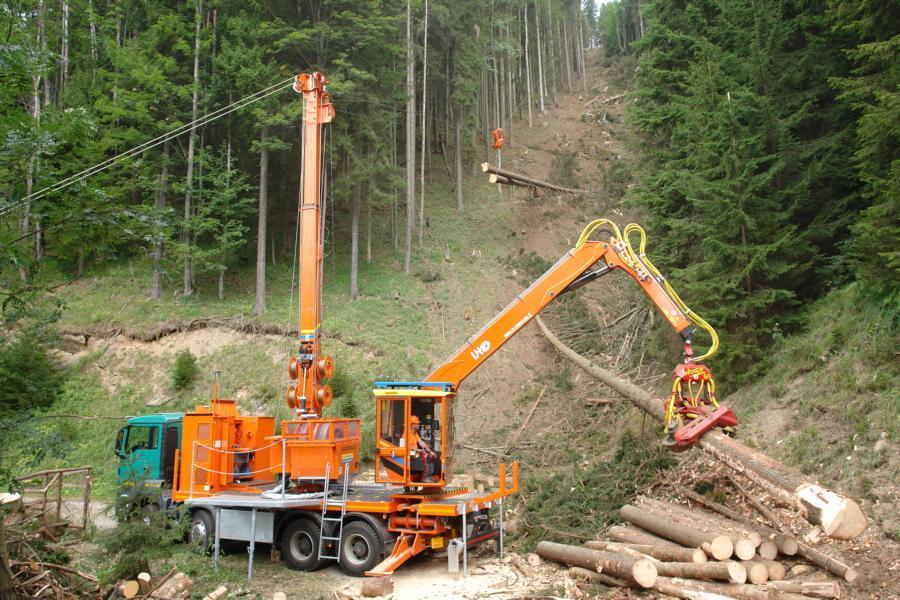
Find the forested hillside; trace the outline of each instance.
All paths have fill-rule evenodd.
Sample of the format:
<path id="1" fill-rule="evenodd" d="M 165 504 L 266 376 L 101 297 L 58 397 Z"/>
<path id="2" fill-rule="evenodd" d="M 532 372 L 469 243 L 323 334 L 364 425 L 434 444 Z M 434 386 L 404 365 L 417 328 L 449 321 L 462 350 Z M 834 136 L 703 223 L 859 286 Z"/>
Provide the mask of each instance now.
<path id="1" fill-rule="evenodd" d="M 719 331 L 722 349 L 711 362 L 721 397 L 740 416 L 739 438 L 818 479 L 853 493 L 889 538 L 900 539 L 896 510 L 900 428 L 900 15 L 895 3 L 866 0 L 611 0 L 194 0 L 190 2 L 119 0 L 23 0 L 0 8 L 0 311 L 0 488 L 23 470 L 92 463 L 97 497 L 111 500 L 117 484 L 111 442 L 126 415 L 193 408 L 217 382 L 250 413 L 284 416 L 285 361 L 296 351 L 298 203 L 302 102 L 291 86 L 298 72 L 326 73 L 336 114 L 323 143 L 325 339 L 338 364 L 331 415 L 363 417 L 363 461 L 374 451 L 372 380 L 419 380 L 572 246 L 585 223 L 599 217 L 642 222 L 651 237 L 647 252 L 687 302 Z M 531 326 L 468 381 L 455 416 L 462 469 L 495 473 L 495 458 L 522 460 L 524 486 L 511 514 L 520 527 L 512 542 L 529 551 L 539 539 L 586 539 L 616 520 L 619 507 L 672 470 L 675 460 L 658 448 L 659 431 L 558 357 Z M 617 374 L 664 397 L 680 342 L 632 285 L 609 278 L 555 303 L 546 317 L 561 339 Z M 478 165 L 485 161 L 585 192 L 562 196 L 488 184 Z M 205 559 L 176 555 L 209 585 Z M 243 564 L 234 559 L 224 577 L 242 581 Z M 500 152 L 491 147 L 498 127 L 506 142 Z"/>

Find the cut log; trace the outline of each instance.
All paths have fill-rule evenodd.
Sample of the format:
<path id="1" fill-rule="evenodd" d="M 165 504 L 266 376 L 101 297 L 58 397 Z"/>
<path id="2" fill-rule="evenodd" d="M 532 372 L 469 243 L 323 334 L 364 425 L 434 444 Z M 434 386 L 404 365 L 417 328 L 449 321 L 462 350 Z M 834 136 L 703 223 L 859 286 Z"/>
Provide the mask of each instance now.
<path id="1" fill-rule="evenodd" d="M 684 590 L 718 595 L 720 597 L 743 600 L 769 600 L 769 592 L 764 588 L 747 584 L 728 584 L 680 578 L 659 577 L 657 581 L 658 585 L 669 586 Z"/>
<path id="2" fill-rule="evenodd" d="M 634 586 L 635 584 L 624 580 L 612 577 L 603 573 L 599 573 L 595 570 L 583 568 L 583 567 L 574 566 L 569 568 L 569 574 L 573 577 L 596 583 L 600 583 L 607 586 L 614 587 L 625 587 Z"/>
<path id="3" fill-rule="evenodd" d="M 763 584 L 767 582 L 769 578 L 767 566 L 761 562 L 747 560 L 743 560 L 741 564 L 746 568 L 748 580 L 753 584 Z"/>
<path id="4" fill-rule="evenodd" d="M 671 527 L 680 527 L 681 529 L 705 534 L 711 537 L 722 537 L 730 539 L 732 543 L 732 553 L 741 559 L 749 559 L 755 555 L 756 548 L 747 538 L 741 538 L 742 532 L 731 527 L 727 527 L 713 519 L 707 519 L 708 513 L 695 513 L 665 502 L 644 498 L 643 503 L 638 507 L 654 517 L 658 521 L 664 521 Z M 711 555 L 710 549 L 700 545 L 701 549 Z M 725 559 L 716 557 L 718 561 Z"/>
<path id="5" fill-rule="evenodd" d="M 652 588 L 656 581 L 657 571 L 654 563 L 646 559 L 641 559 L 602 551 L 545 541 L 537 543 L 536 553 L 542 558 L 573 566 L 579 566 L 631 581 L 644 588 Z"/>
<path id="6" fill-rule="evenodd" d="M 147 595 L 153 588 L 150 574 L 146 572 L 142 572 L 137 575 L 136 579 L 139 585 L 141 595 Z"/>
<path id="7" fill-rule="evenodd" d="M 272 600 L 287 600 L 287 595 L 283 592 L 276 592 L 273 596 Z"/>
<path id="8" fill-rule="evenodd" d="M 728 535 L 736 541 L 736 555 L 742 559 L 750 559 L 755 554 L 756 548 L 762 543 L 762 536 L 757 532 L 743 524 L 724 517 L 718 514 L 696 508 L 691 508 L 678 504 L 647 497 L 642 501 L 660 511 L 670 515 L 681 522 L 694 523 L 700 522 L 719 529 L 723 535 Z M 738 543 L 742 540 L 749 540 L 754 550 L 750 552 L 746 541 L 740 544 L 740 551 L 738 551 Z"/>
<path id="9" fill-rule="evenodd" d="M 610 539 L 620 542 L 656 546 L 684 547 L 679 544 L 670 540 L 660 537 L 634 527 L 627 527 L 615 525 L 609 528 L 607 535 Z"/>
<path id="10" fill-rule="evenodd" d="M 719 560 L 724 560 L 731 557 L 734 549 L 733 541 L 728 537 L 698 531 L 685 527 L 679 523 L 673 523 L 647 510 L 630 505 L 625 505 L 620 510 L 620 516 L 630 523 L 688 547 L 700 547 L 708 554 Z"/>
<path id="11" fill-rule="evenodd" d="M 135 580 L 129 580 L 122 583 L 119 587 L 119 592 L 123 598 L 130 599 L 137 597 L 140 592 L 140 584 Z"/>
<path id="12" fill-rule="evenodd" d="M 838 583 L 834 581 L 813 581 L 807 582 L 781 581 L 769 582 L 767 587 L 774 590 L 785 593 L 799 594 L 807 596 L 812 596 L 820 598 L 837 599 L 841 598 L 841 589 Z"/>
<path id="13" fill-rule="evenodd" d="M 866 519 L 857 503 L 851 499 L 821 487 L 800 472 L 774 460 L 757 450 L 751 448 L 717 430 L 710 430 L 697 442 L 700 447 L 732 469 L 743 474 L 772 494 L 777 499 L 789 506 L 796 508 L 811 523 L 820 526 L 829 536 L 846 539 L 859 535 L 866 528 Z M 620 393 L 636 406 L 659 421 L 664 419 L 664 402 L 637 386 L 624 381 L 575 352 L 554 336 L 538 315 L 535 320 L 547 339 L 564 355 L 584 370 Z"/>
<path id="14" fill-rule="evenodd" d="M 853 567 L 806 544 L 798 542 L 798 554 L 811 563 L 821 567 L 834 574 L 845 579 L 848 582 L 852 582 L 857 579 L 858 573 Z"/>
<path id="15" fill-rule="evenodd" d="M 654 589 L 659 592 L 667 596 L 678 598 L 685 600 L 733 600 L 730 596 L 682 588 L 672 584 L 658 582 Z"/>
<path id="16" fill-rule="evenodd" d="M 388 576 L 380 576 L 378 577 L 369 577 L 364 579 L 361 592 L 364 597 L 369 597 L 388 596 L 393 594 L 394 586 L 392 577 Z"/>
<path id="17" fill-rule="evenodd" d="M 489 182 L 492 184 L 498 184 L 509 185 L 519 187 L 524 187 L 531 188 L 538 187 L 524 182 L 512 179 L 499 175 L 493 174 L 489 174 Z"/>
<path id="18" fill-rule="evenodd" d="M 733 561 L 725 562 L 710 562 L 702 564 L 683 562 L 661 562 L 655 565 L 660 576 L 673 577 L 681 577 L 695 579 L 725 581 L 725 582 L 742 584 L 746 582 L 748 574 L 744 565 Z"/>
<path id="19" fill-rule="evenodd" d="M 767 560 L 756 561 L 766 565 L 768 572 L 768 578 L 770 582 L 784 580 L 786 573 L 786 569 L 784 565 L 777 561 Z"/>
<path id="20" fill-rule="evenodd" d="M 212 592 L 206 595 L 203 600 L 220 600 L 226 596 L 228 589 L 224 585 L 218 587 Z"/>
<path id="21" fill-rule="evenodd" d="M 170 600 L 174 598 L 181 598 L 189 595 L 193 584 L 192 579 L 184 573 L 178 572 L 151 594 L 150 598 L 156 598 L 160 600 Z"/>
<path id="22" fill-rule="evenodd" d="M 771 540 L 766 540 L 761 543 L 757 549 L 757 551 L 760 557 L 765 560 L 772 560 L 776 558 L 778 553 L 778 548 L 776 543 Z"/>
<path id="23" fill-rule="evenodd" d="M 766 526 L 740 513 L 681 486 L 672 486 L 682 496 L 704 505 L 727 518 L 741 523 L 760 532 L 764 539 L 763 544 L 766 540 L 774 543 L 777 551 L 789 556 L 797 555 L 797 543 L 793 537 L 784 533 L 786 530 L 781 522 L 763 504 L 756 508 L 768 511 L 768 514 L 761 513 L 773 524 L 774 528 Z M 732 477 L 731 482 L 736 483 Z M 762 555 L 758 547 L 757 551 Z M 767 548 L 766 552 L 771 551 Z M 753 499 L 752 503 L 757 501 Z"/>
<path id="24" fill-rule="evenodd" d="M 672 546 L 662 546 L 639 544 L 625 544 L 616 542 L 588 541 L 585 546 L 592 549 L 601 550 L 608 550 L 614 552 L 622 548 L 627 548 L 661 561 L 682 562 L 704 563 L 708 560 L 704 551 L 698 548 L 694 549 Z"/>
<path id="25" fill-rule="evenodd" d="M 539 180 L 517 173 L 495 167 L 484 161 L 481 166 L 483 172 L 496 174 L 505 177 L 509 180 L 518 181 L 532 186 L 544 188 L 570 194 L 584 194 L 586 191 L 558 185 L 548 182 Z"/>

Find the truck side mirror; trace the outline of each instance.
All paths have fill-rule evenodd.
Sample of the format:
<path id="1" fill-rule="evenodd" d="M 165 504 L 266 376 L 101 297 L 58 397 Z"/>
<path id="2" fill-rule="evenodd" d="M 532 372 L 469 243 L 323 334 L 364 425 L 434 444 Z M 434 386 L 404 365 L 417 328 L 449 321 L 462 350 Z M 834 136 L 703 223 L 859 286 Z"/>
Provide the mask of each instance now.
<path id="1" fill-rule="evenodd" d="M 125 436 L 125 426 L 118 431 L 116 438 L 115 445 L 115 454 L 120 457 L 124 459 L 125 455 L 123 451 L 123 447 Z"/>

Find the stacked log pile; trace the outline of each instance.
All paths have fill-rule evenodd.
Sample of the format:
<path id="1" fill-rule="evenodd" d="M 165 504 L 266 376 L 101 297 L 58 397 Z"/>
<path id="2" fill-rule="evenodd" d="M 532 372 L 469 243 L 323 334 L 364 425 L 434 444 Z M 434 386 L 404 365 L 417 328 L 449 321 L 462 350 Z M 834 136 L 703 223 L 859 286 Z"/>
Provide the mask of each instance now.
<path id="1" fill-rule="evenodd" d="M 818 598 L 841 598 L 842 590 L 834 575 L 849 583 L 856 579 L 856 571 L 838 558 L 812 548 L 796 538 L 683 487 L 672 486 L 676 497 L 668 501 L 645 497 L 621 508 L 620 515 L 624 524 L 611 527 L 603 540 L 587 541 L 583 547 L 540 541 L 536 551 L 540 557 L 569 566 L 569 575 L 576 579 L 608 586 L 652 590 L 675 598 L 760 600 Z M 798 580 L 792 575 L 801 572 L 814 580 Z M 797 566 L 804 563 L 821 568 L 824 572 Z M 802 546 L 814 552 L 801 552 Z"/>
<path id="2" fill-rule="evenodd" d="M 102 597 L 109 599 L 118 598 L 132 599 L 175 600 L 183 600 L 191 597 L 193 581 L 188 575 L 173 568 L 166 575 L 154 578 L 147 572 L 138 573 L 134 579 L 128 579 L 120 581 L 113 585 Z M 225 597 L 227 590 L 226 586 L 221 586 L 203 598 L 206 600 L 219 600 Z"/>

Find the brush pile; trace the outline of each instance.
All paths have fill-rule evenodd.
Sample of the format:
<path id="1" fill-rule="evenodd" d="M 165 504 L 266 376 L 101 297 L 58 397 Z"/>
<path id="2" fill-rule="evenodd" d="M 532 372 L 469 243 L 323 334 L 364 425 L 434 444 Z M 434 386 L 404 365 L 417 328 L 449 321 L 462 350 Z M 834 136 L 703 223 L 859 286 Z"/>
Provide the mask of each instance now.
<path id="1" fill-rule="evenodd" d="M 83 573 L 68 565 L 72 542 L 62 540 L 69 523 L 45 518 L 47 511 L 32 515 L 18 494 L 5 494 L 0 501 L 0 550 L 1 563 L 0 588 L 9 588 L 13 596 L 19 598 L 49 598 L 65 600 L 98 595 L 99 585 L 97 578 L 91 574 Z"/>

